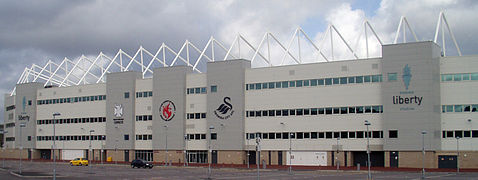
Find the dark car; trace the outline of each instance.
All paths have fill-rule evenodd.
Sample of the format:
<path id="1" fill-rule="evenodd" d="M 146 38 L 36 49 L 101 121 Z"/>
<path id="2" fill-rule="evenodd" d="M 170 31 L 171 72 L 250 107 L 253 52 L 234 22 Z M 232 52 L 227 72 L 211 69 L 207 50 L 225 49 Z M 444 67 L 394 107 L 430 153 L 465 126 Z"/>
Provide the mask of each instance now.
<path id="1" fill-rule="evenodd" d="M 133 168 L 137 167 L 138 168 L 151 168 L 149 169 L 153 168 L 153 164 L 144 160 L 140 159 L 136 159 L 131 162 L 131 167 Z"/>

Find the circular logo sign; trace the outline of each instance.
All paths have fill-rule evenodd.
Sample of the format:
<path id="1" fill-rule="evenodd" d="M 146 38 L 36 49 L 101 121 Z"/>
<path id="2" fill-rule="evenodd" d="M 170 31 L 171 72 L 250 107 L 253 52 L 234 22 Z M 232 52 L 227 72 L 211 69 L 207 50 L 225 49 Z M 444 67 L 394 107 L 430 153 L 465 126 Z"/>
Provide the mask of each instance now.
<path id="1" fill-rule="evenodd" d="M 167 100 L 163 102 L 162 103 L 159 110 L 160 112 L 160 117 L 165 121 L 169 121 L 173 119 L 175 115 L 176 109 L 176 108 L 173 102 L 169 100 Z"/>

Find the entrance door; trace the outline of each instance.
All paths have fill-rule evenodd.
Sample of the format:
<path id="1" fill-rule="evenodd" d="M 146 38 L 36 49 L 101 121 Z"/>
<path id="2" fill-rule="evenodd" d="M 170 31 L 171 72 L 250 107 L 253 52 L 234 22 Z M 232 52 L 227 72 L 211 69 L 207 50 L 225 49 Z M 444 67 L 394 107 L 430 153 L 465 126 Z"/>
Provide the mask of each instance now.
<path id="1" fill-rule="evenodd" d="M 129 162 L 129 150 L 125 150 L 124 153 L 124 160 L 125 162 Z"/>
<path id="2" fill-rule="evenodd" d="M 457 156 L 455 155 L 441 155 L 443 156 L 438 156 L 438 167 L 441 168 L 451 168 L 456 169 L 457 167 Z"/>
<path id="3" fill-rule="evenodd" d="M 256 151 L 250 151 L 248 152 L 249 154 L 249 164 L 256 164 Z"/>
<path id="4" fill-rule="evenodd" d="M 42 159 L 51 159 L 51 151 L 49 150 L 40 150 L 41 158 Z"/>
<path id="5" fill-rule="evenodd" d="M 28 152 L 28 159 L 31 160 L 32 158 L 32 149 L 29 149 Z"/>
<path id="6" fill-rule="evenodd" d="M 278 165 L 283 165 L 283 158 L 282 155 L 283 157 L 283 152 L 282 151 L 278 151 Z"/>
<path id="7" fill-rule="evenodd" d="M 210 163 L 214 164 L 217 164 L 217 152 L 218 151 L 214 150 L 212 152 L 212 162 Z"/>
<path id="8" fill-rule="evenodd" d="M 398 152 L 394 151 L 390 152 L 390 167 L 398 167 L 399 159 L 398 161 L 398 156 L 399 156 Z"/>

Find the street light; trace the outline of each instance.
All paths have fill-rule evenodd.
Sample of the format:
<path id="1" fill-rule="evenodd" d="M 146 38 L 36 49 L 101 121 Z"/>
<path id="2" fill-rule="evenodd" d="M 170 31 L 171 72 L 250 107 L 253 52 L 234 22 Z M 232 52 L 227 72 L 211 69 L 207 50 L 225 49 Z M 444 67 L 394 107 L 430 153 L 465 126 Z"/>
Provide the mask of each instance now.
<path id="1" fill-rule="evenodd" d="M 459 153 L 459 140 L 461 137 L 460 136 L 456 136 L 457 144 L 457 172 L 458 174 L 460 170 L 459 159 L 460 154 Z"/>
<path id="2" fill-rule="evenodd" d="M 188 135 L 186 135 L 188 134 L 184 135 L 184 153 L 183 151 L 184 157 L 184 165 L 182 166 L 186 166 L 188 165 L 187 158 L 188 160 L 187 153 L 187 147 Z"/>
<path id="3" fill-rule="evenodd" d="M 256 133 L 256 148 L 257 164 L 256 162 L 257 166 L 257 179 L 259 180 L 260 176 L 260 150 L 261 152 L 260 145 L 261 138 L 260 135 L 259 137 L 260 133 Z"/>
<path id="4" fill-rule="evenodd" d="M 337 170 L 339 170 L 339 164 L 340 166 L 339 157 L 339 143 L 340 137 L 341 136 L 337 137 L 337 143 L 336 148 L 337 146 L 336 150 L 337 150 L 336 162 Z"/>
<path id="5" fill-rule="evenodd" d="M 248 144 L 249 140 L 249 134 L 246 134 L 246 151 L 247 161 L 246 159 L 247 163 L 247 167 L 249 170 L 250 166 L 250 162 L 248 161 L 250 161 L 249 156 L 250 156 L 249 147 L 249 142 Z"/>
<path id="6" fill-rule="evenodd" d="M 23 145 L 22 140 L 22 128 L 27 126 L 26 125 L 25 123 L 20 123 L 20 152 L 19 150 L 20 156 L 19 155 L 20 160 L 19 169 L 19 173 L 22 174 L 22 153 L 23 147 L 22 143 Z"/>
<path id="7" fill-rule="evenodd" d="M 55 151 L 56 143 L 55 145 L 56 132 L 55 132 L 56 116 L 60 116 L 61 114 L 57 112 L 52 114 L 53 118 L 53 147 L 52 145 L 53 153 L 53 163 L 54 161 L 53 178 L 55 180 L 56 178 L 56 164 Z"/>
<path id="8" fill-rule="evenodd" d="M 3 145 L 2 149 L 3 159 L 3 163 L 2 168 L 5 169 L 5 148 Z M 4 135 L 4 137 L 7 132 L 8 134 L 8 131 L 2 130 L 1 129 L 0 133 Z"/>
<path id="9" fill-rule="evenodd" d="M 367 135 L 367 160 L 368 164 L 367 162 L 368 170 L 368 175 L 367 179 L 369 180 L 373 179 L 372 178 L 370 170 L 371 165 L 370 156 L 370 152 L 369 137 L 370 135 L 369 130 L 369 126 L 372 124 L 367 120 L 365 120 L 365 124 L 364 124 L 367 128 L 366 137 Z"/>
<path id="10" fill-rule="evenodd" d="M 166 125 L 162 126 L 165 128 L 165 142 L 166 140 L 165 145 L 166 152 L 165 155 L 165 166 L 168 166 L 168 143 L 167 139 L 168 140 L 167 136 L 168 132 L 167 134 L 168 126 Z"/>
<path id="11" fill-rule="evenodd" d="M 422 136 L 422 177 L 420 178 L 425 179 L 425 135 L 428 133 L 425 131 L 423 131 L 421 132 Z"/>
<path id="12" fill-rule="evenodd" d="M 89 156 L 93 157 L 93 156 L 91 141 L 92 137 L 91 134 L 96 131 L 92 130 L 90 130 L 89 133 Z M 92 163 L 89 163 L 89 174 L 91 174 L 91 169 Z M 92 157 L 92 162 L 93 160 L 93 159 Z M 89 160 L 89 157 L 88 158 Z"/>
<path id="13" fill-rule="evenodd" d="M 292 161 L 291 163 L 292 152 L 291 141 L 292 143 L 291 139 L 292 141 L 292 133 L 289 133 L 289 174 L 292 174 Z"/>
<path id="14" fill-rule="evenodd" d="M 212 133 L 211 133 L 214 128 L 215 127 L 211 125 L 209 128 L 209 133 L 210 137 L 209 135 L 208 150 L 208 179 L 211 179 L 211 165 L 212 158 L 211 143 Z M 210 158 L 211 160 L 209 160 Z"/>

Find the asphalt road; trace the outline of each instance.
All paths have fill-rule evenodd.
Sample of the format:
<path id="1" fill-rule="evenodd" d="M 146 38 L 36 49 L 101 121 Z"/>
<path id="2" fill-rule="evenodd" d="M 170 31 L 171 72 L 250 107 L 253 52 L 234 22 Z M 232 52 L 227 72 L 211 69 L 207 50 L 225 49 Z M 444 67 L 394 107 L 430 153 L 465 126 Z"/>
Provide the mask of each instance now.
<path id="1" fill-rule="evenodd" d="M 106 165 L 94 164 L 91 168 L 91 173 L 88 172 L 90 167 L 80 166 L 70 166 L 66 163 L 57 163 L 57 179 L 96 179 L 100 180 L 109 179 L 162 179 L 189 179 L 193 180 L 202 179 L 207 179 L 207 168 L 201 167 L 163 167 L 157 166 L 152 169 L 144 169 L 132 168 L 128 165 L 124 165 L 104 164 Z M 295 171 L 291 174 L 287 171 L 271 169 L 260 170 L 260 179 L 288 180 L 293 179 L 316 179 L 339 180 L 361 180 L 367 178 L 367 171 L 343 171 L 325 170 Z M 30 176 L 28 179 L 52 179 L 53 163 L 49 162 L 23 162 L 22 169 L 24 177 L 15 176 L 11 172 L 18 172 L 19 165 L 18 161 L 6 161 L 6 169 L 0 169 L 0 179 L 6 179 L 10 180 L 19 179 L 25 179 Z M 228 180 L 233 179 L 257 179 L 257 173 L 256 169 L 213 168 L 211 178 L 216 179 Z M 421 174 L 416 172 L 372 172 L 373 179 L 395 180 L 396 179 L 420 179 Z M 478 173 L 462 173 L 458 174 L 454 173 L 432 172 L 427 174 L 427 179 L 446 179 L 453 180 L 457 179 L 470 180 L 474 179 L 478 180 Z"/>

